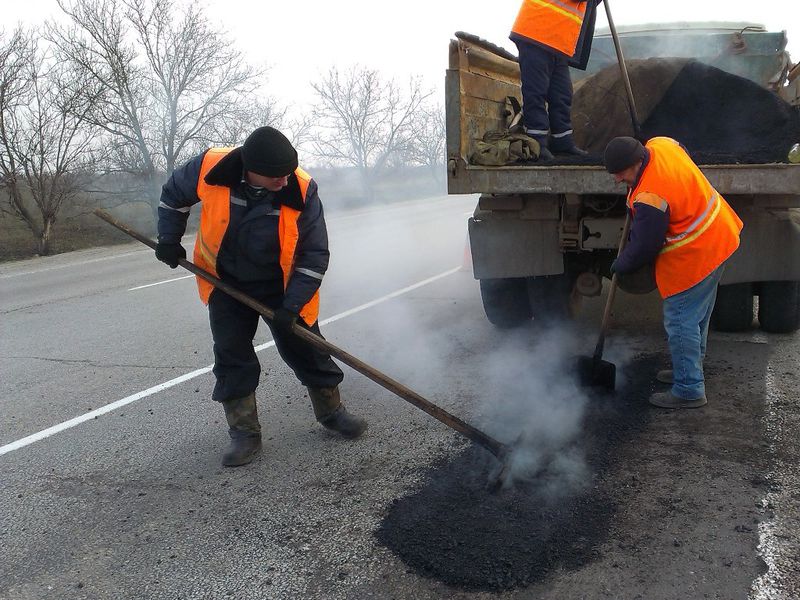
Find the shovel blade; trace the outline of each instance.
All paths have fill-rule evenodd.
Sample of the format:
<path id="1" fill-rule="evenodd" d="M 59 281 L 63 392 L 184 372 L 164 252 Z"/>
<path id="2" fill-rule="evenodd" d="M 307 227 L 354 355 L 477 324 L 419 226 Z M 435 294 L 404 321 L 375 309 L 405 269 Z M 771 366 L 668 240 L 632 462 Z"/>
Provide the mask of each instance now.
<path id="1" fill-rule="evenodd" d="M 616 367 L 614 363 L 592 357 L 583 356 L 578 358 L 578 369 L 579 379 L 582 386 L 591 387 L 601 387 L 608 391 L 614 391 L 616 379 Z"/>

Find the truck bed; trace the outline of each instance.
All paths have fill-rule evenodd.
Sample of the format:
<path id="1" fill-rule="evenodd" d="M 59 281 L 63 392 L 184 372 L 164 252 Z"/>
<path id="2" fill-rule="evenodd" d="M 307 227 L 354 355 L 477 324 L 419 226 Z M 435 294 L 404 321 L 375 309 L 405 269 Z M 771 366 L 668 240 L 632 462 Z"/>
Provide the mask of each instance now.
<path id="1" fill-rule="evenodd" d="M 538 166 L 525 165 L 498 167 L 469 165 L 463 159 L 451 164 L 448 183 L 449 194 L 490 193 L 505 194 L 522 193 L 597 194 L 626 194 L 625 184 L 616 184 L 611 176 L 601 166 L 570 166 L 566 165 Z M 723 195 L 795 196 L 800 206 L 800 164 L 749 164 L 745 165 L 700 165 L 701 169 L 715 188 Z"/>

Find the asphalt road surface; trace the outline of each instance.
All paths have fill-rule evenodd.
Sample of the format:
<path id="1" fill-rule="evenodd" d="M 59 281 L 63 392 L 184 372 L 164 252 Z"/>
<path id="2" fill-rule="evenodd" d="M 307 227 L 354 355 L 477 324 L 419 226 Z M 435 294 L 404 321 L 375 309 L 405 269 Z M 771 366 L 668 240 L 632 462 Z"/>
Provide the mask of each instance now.
<path id="1" fill-rule="evenodd" d="M 250 466 L 223 470 L 219 461 L 228 439 L 223 412 L 209 397 L 213 385 L 211 343 L 206 311 L 198 299 L 193 278 L 156 262 L 150 250 L 138 243 L 0 265 L 0 599 L 88 598 L 463 599 L 491 598 L 796 599 L 800 596 L 800 457 L 798 395 L 799 336 L 764 335 L 756 327 L 742 334 L 712 334 L 706 365 L 709 405 L 682 413 L 652 409 L 646 403 L 656 370 L 668 365 L 657 297 L 620 295 L 605 356 L 620 368 L 617 392 L 608 395 L 578 387 L 573 358 L 592 353 L 603 297 L 587 299 L 576 324 L 547 331 L 536 322 L 512 331 L 497 330 L 484 319 L 476 281 L 463 267 L 467 217 L 474 205 L 474 197 L 435 198 L 349 213 L 329 213 L 332 264 L 323 286 L 321 325 L 326 338 L 506 443 L 524 434 L 514 473 L 538 473 L 492 495 L 484 489 L 493 465 L 487 454 L 427 415 L 346 367 L 342 394 L 350 410 L 366 417 L 371 427 L 360 440 L 345 442 L 316 425 L 305 391 L 279 359 L 263 325 L 256 338 L 263 374 L 257 394 L 264 435 L 264 453 Z"/>

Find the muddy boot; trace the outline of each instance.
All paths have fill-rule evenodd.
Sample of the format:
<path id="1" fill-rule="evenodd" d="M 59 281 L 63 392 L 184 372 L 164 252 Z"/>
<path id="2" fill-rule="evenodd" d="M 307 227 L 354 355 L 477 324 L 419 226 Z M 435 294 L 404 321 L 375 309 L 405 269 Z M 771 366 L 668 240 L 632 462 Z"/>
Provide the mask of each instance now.
<path id="1" fill-rule="evenodd" d="M 231 443 L 229 448 L 222 458 L 222 465 L 232 467 L 247 464 L 261 451 L 262 446 L 260 425 L 258 420 L 255 395 L 253 392 L 245 397 L 222 402 L 229 427 L 229 434 L 231 438 Z"/>
<path id="2" fill-rule="evenodd" d="M 328 429 L 338 432 L 346 438 L 355 438 L 361 435 L 367 428 L 366 421 L 349 413 L 341 402 L 338 387 L 332 388 L 312 388 L 308 388 L 315 416 L 318 422 Z"/>

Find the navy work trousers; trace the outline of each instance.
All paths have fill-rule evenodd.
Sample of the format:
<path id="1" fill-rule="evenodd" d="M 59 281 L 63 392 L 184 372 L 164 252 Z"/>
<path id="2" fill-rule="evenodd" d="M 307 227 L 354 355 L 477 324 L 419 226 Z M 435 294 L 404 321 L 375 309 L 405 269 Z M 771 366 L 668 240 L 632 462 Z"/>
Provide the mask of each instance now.
<path id="1" fill-rule="evenodd" d="M 546 140 L 549 133 L 556 145 L 565 138 L 571 139 L 572 130 L 571 113 L 573 90 L 567 58 L 559 53 L 536 44 L 515 40 L 519 54 L 520 73 L 523 102 L 523 122 L 528 134 L 541 141 Z"/>
<path id="2" fill-rule="evenodd" d="M 214 363 L 213 372 L 217 380 L 212 397 L 216 401 L 222 402 L 248 395 L 258 387 L 261 368 L 252 344 L 260 318 L 259 313 L 219 290 L 213 290 L 208 304 L 211 329 L 214 343 Z M 327 353 L 321 352 L 294 335 L 282 335 L 267 322 L 280 355 L 304 386 L 315 388 L 330 388 L 338 386 L 344 378 L 341 370 Z M 281 306 L 283 293 L 265 295 L 254 298 L 274 310 Z M 309 327 L 300 317 L 297 324 L 321 336 L 318 322 Z"/>

